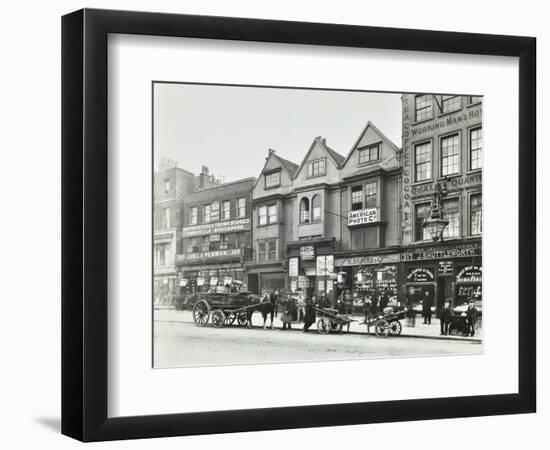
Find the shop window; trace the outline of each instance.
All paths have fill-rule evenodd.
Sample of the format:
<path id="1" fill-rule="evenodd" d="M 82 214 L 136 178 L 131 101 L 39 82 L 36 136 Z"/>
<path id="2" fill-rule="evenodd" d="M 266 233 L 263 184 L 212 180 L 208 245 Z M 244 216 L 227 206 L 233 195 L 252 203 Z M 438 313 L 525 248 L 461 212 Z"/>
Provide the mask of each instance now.
<path id="1" fill-rule="evenodd" d="M 431 142 L 427 142 L 415 145 L 415 181 L 417 182 L 431 179 L 432 153 L 432 149 Z"/>
<path id="2" fill-rule="evenodd" d="M 220 215 L 220 203 L 216 201 L 211 204 L 211 222 L 214 222 L 219 221 Z"/>
<path id="3" fill-rule="evenodd" d="M 318 195 L 314 195 L 312 199 L 311 205 L 312 213 L 312 220 L 313 222 L 322 220 L 321 219 L 321 197 Z"/>
<path id="4" fill-rule="evenodd" d="M 445 239 L 452 238 L 456 238 L 460 236 L 460 221 L 459 206 L 459 202 L 458 198 L 454 199 L 450 199 L 443 202 L 444 219 L 448 221 L 448 224 L 443 231 L 442 236 Z"/>
<path id="5" fill-rule="evenodd" d="M 375 180 L 374 182 L 370 182 L 365 185 L 365 207 L 368 208 L 375 208 L 377 205 L 377 183 Z"/>
<path id="6" fill-rule="evenodd" d="M 354 186 L 351 190 L 351 199 L 352 203 L 351 208 L 353 210 L 359 210 L 363 208 L 363 187 L 361 186 Z"/>
<path id="7" fill-rule="evenodd" d="M 460 172 L 460 144 L 459 133 L 448 136 L 441 139 L 441 176 L 446 176 L 456 174 Z"/>
<path id="8" fill-rule="evenodd" d="M 280 173 L 279 171 L 267 174 L 264 175 L 265 183 L 265 187 L 266 189 L 273 188 L 279 186 L 280 186 Z"/>
<path id="9" fill-rule="evenodd" d="M 455 111 L 461 108 L 461 97 L 457 96 L 443 95 L 441 98 L 441 107 L 442 113 L 445 113 Z"/>
<path id="10" fill-rule="evenodd" d="M 469 136 L 470 158 L 470 170 L 476 170 L 482 168 L 483 144 L 483 133 L 482 126 L 474 129 L 470 130 Z"/>
<path id="11" fill-rule="evenodd" d="M 300 204 L 300 223 L 309 223 L 310 221 L 310 209 L 309 198 L 305 197 L 301 199 Z"/>
<path id="12" fill-rule="evenodd" d="M 170 208 L 164 208 L 163 211 L 163 216 L 164 228 L 166 229 L 171 228 L 171 213 Z"/>
<path id="13" fill-rule="evenodd" d="M 429 240 L 430 238 L 428 230 L 423 227 L 424 221 L 430 217 L 431 209 L 431 203 L 423 203 L 415 205 L 415 230 L 414 228 L 415 241 Z"/>
<path id="14" fill-rule="evenodd" d="M 432 96 L 428 95 L 417 95 L 415 98 L 415 120 L 418 121 L 424 120 L 432 117 L 433 114 L 432 109 Z"/>
<path id="15" fill-rule="evenodd" d="M 325 158 L 319 158 L 321 159 L 314 160 L 309 162 L 307 166 L 307 176 L 310 177 L 314 177 L 321 176 L 325 175 L 326 171 L 326 169 Z"/>
<path id="16" fill-rule="evenodd" d="M 190 225 L 196 225 L 198 222 L 198 207 L 191 207 L 190 210 Z"/>
<path id="17" fill-rule="evenodd" d="M 239 198 L 237 201 L 237 217 L 241 218 L 244 217 L 245 217 L 246 211 L 246 199 L 244 198 Z"/>
<path id="18" fill-rule="evenodd" d="M 380 148 L 379 144 L 378 144 L 367 147 L 358 149 L 359 155 L 359 164 L 364 164 L 375 161 L 379 160 L 379 148 Z"/>
<path id="19" fill-rule="evenodd" d="M 472 236 L 481 235 L 482 233 L 482 194 L 476 194 L 470 196 L 470 232 Z"/>
<path id="20" fill-rule="evenodd" d="M 211 214 L 211 205 L 209 204 L 203 206 L 203 223 L 208 223 L 210 222 Z"/>

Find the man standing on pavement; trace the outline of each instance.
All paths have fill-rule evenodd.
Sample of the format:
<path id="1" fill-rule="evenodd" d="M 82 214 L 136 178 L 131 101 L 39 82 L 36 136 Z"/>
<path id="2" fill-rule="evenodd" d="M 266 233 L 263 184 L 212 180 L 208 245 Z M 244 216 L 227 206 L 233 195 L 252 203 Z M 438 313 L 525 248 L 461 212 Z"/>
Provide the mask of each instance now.
<path id="1" fill-rule="evenodd" d="M 301 292 L 298 295 L 296 303 L 297 309 L 297 321 L 299 322 L 303 321 L 306 313 L 306 303 L 304 298 Z"/>
<path id="2" fill-rule="evenodd" d="M 470 297 L 468 307 L 466 313 L 466 320 L 467 330 L 466 337 L 468 334 L 473 337 L 475 334 L 475 327 L 477 320 L 478 311 L 475 307 L 474 299 Z"/>
<path id="3" fill-rule="evenodd" d="M 431 324 L 432 310 L 433 301 L 429 292 L 430 291 L 425 291 L 424 296 L 422 300 L 422 309 L 424 321 L 423 323 L 426 324 Z"/>
<path id="4" fill-rule="evenodd" d="M 449 331 L 449 326 L 451 321 L 452 313 L 450 306 L 450 302 L 447 300 L 444 304 L 440 311 L 440 321 L 441 335 L 448 335 Z"/>

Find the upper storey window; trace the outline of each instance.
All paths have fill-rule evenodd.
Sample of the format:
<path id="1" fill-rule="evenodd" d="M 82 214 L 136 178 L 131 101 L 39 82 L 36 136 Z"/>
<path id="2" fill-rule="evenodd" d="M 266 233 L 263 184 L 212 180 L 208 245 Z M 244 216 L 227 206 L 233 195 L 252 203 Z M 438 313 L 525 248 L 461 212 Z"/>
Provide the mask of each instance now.
<path id="1" fill-rule="evenodd" d="M 425 119 L 432 118 L 433 114 L 432 98 L 428 95 L 419 95 L 415 97 L 415 121 L 420 121 Z"/>
<path id="2" fill-rule="evenodd" d="M 322 158 L 308 162 L 307 167 L 307 176 L 310 177 L 315 177 L 322 176 L 326 174 L 326 162 L 325 158 Z"/>
<path id="3" fill-rule="evenodd" d="M 279 171 L 267 174 L 264 175 L 265 181 L 265 187 L 266 189 L 275 187 L 280 186 L 280 173 Z"/>
<path id="4" fill-rule="evenodd" d="M 359 164 L 363 164 L 379 160 L 379 144 L 374 145 L 362 148 L 359 149 Z"/>

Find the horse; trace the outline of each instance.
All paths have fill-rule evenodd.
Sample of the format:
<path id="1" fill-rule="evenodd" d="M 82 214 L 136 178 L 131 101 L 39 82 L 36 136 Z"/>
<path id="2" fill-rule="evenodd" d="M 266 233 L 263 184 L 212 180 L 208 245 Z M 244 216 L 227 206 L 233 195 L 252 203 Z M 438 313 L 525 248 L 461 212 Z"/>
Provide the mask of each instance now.
<path id="1" fill-rule="evenodd" d="M 263 301 L 258 304 L 253 308 L 249 308 L 247 311 L 247 324 L 250 328 L 252 325 L 251 321 L 252 315 L 255 311 L 259 311 L 262 315 L 263 321 L 263 328 L 266 329 L 266 325 L 268 314 L 270 317 L 270 328 L 273 329 L 273 323 L 276 305 L 268 301 Z"/>

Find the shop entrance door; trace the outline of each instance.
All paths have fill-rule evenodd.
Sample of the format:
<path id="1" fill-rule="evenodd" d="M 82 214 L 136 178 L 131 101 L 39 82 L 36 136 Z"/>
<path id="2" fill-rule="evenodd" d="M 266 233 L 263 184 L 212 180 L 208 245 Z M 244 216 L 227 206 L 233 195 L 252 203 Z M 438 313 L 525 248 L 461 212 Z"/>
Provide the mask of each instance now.
<path id="1" fill-rule="evenodd" d="M 437 277 L 437 298 L 435 306 L 437 313 L 444 305 L 445 300 L 448 299 L 451 303 L 453 295 L 452 289 L 452 277 L 448 276 Z"/>

